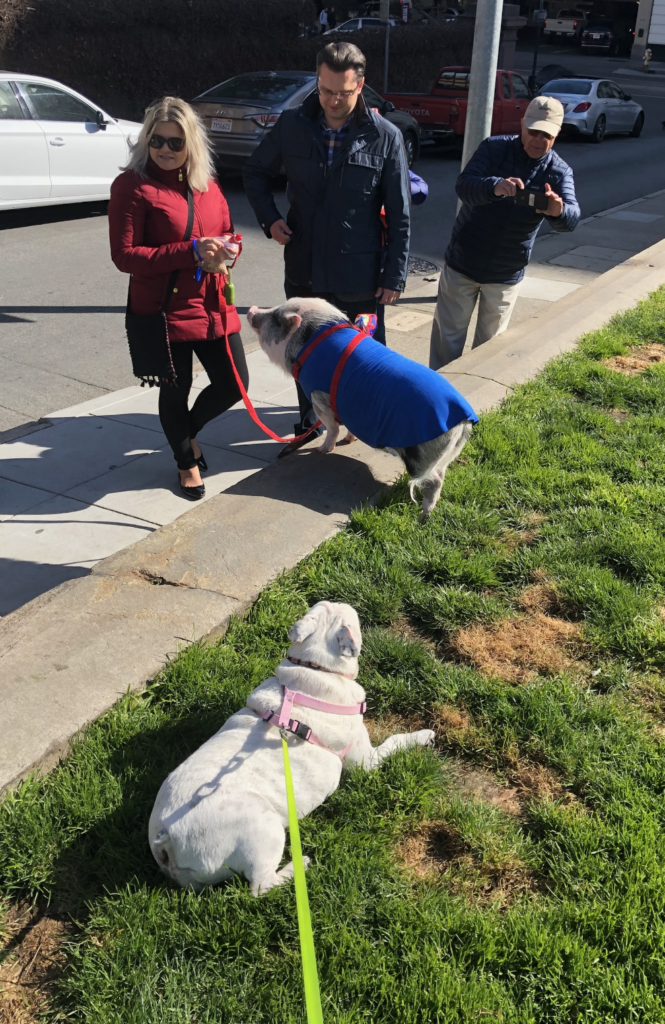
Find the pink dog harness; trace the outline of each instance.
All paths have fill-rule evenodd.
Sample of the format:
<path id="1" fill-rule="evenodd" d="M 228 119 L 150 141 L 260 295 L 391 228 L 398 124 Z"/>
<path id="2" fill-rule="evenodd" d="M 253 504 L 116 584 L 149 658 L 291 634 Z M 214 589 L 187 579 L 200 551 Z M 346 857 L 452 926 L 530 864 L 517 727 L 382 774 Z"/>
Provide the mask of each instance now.
<path id="1" fill-rule="evenodd" d="M 355 705 L 341 705 L 325 702 L 282 686 L 284 693 L 281 709 L 279 713 L 271 710 L 265 713 L 255 712 L 260 717 L 269 724 L 292 733 L 301 739 L 327 750 L 343 760 L 352 744 L 349 744 L 339 753 L 324 745 L 306 724 L 298 720 L 291 718 L 294 703 L 316 710 L 339 715 L 351 715 L 364 714 L 367 706 L 365 701 Z"/>

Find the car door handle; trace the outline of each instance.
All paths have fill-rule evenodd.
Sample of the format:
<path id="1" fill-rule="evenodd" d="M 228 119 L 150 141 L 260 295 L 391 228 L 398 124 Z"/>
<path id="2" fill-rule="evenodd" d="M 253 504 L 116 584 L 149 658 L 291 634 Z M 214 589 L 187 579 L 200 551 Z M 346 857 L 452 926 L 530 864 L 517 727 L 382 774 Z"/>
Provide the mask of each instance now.
<path id="1" fill-rule="evenodd" d="M 49 140 L 49 141 L 52 146 L 65 146 L 65 140 L 61 137 L 55 137 Z"/>

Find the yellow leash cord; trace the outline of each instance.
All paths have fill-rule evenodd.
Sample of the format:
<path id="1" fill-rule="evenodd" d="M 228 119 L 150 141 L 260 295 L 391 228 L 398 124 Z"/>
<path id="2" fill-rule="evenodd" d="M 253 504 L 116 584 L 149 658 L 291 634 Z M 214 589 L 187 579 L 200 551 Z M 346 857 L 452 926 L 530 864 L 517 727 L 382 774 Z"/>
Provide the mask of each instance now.
<path id="1" fill-rule="evenodd" d="M 313 934 L 297 815 L 286 733 L 281 729 L 289 824 L 294 880 L 301 952 L 306 1011 L 308 1024 L 323 1024 L 323 1019 Z"/>

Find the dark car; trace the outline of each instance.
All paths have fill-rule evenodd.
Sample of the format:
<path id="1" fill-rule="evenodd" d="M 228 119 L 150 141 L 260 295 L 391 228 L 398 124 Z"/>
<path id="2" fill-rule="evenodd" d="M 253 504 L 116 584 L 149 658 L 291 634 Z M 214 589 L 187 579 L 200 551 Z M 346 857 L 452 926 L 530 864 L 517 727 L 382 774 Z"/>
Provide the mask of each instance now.
<path id="1" fill-rule="evenodd" d="M 616 39 L 611 26 L 604 24 L 593 24 L 585 29 L 581 36 L 581 54 L 588 54 L 601 53 L 610 54 L 614 54 L 618 52 L 618 40 Z"/>
<path id="2" fill-rule="evenodd" d="M 239 169 L 256 148 L 266 132 L 271 130 L 284 110 L 298 106 L 316 87 L 316 75 L 312 71 L 249 72 L 230 79 L 201 94 L 190 102 L 199 113 L 211 137 L 216 162 L 220 169 Z M 367 103 L 399 128 L 402 133 L 410 167 L 419 156 L 420 130 L 416 121 L 408 114 L 397 110 L 370 87 L 365 86 L 363 92 Z"/>
<path id="3" fill-rule="evenodd" d="M 535 74 L 535 83 L 537 91 L 541 91 L 544 86 L 552 80 L 560 78 L 570 79 L 575 77 L 575 72 L 562 65 L 556 64 L 548 64 Z"/>

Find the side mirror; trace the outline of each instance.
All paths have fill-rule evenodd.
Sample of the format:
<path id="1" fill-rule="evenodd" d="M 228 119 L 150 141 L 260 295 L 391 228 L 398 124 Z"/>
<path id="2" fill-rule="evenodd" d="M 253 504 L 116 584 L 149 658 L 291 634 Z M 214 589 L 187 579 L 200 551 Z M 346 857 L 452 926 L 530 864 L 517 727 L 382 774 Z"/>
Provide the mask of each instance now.
<path id="1" fill-rule="evenodd" d="M 632 95 L 630 94 L 624 93 L 624 99 L 628 101 L 629 101 L 632 99 Z"/>
<path id="2" fill-rule="evenodd" d="M 390 101 L 386 101 L 384 107 L 384 114 L 393 112 L 396 108 L 394 104 Z"/>
<path id="3" fill-rule="evenodd" d="M 103 130 L 105 130 L 108 123 L 102 111 L 97 110 L 96 115 L 96 124 Z"/>

